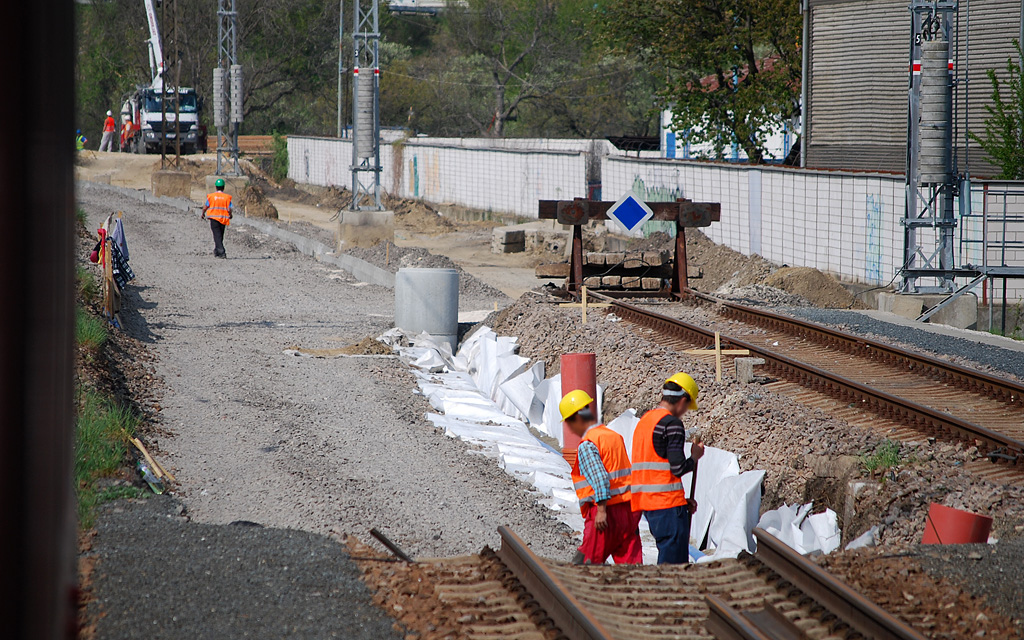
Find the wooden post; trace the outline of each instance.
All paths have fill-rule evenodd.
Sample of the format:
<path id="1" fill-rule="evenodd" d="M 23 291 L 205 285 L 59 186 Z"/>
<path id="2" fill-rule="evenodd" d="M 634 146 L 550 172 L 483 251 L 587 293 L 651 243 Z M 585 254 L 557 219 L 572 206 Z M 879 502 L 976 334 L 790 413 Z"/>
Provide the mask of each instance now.
<path id="1" fill-rule="evenodd" d="M 567 290 L 571 292 L 579 291 L 583 283 L 583 250 L 582 225 L 573 225 L 573 233 L 571 253 L 570 271 L 569 278 L 567 282 Z"/>
<path id="2" fill-rule="evenodd" d="M 672 294 L 682 295 L 689 289 L 688 284 L 688 276 L 686 246 L 685 227 L 677 221 L 676 226 L 676 238 L 672 290 Z"/>
<path id="3" fill-rule="evenodd" d="M 722 355 L 720 334 L 717 330 L 714 335 L 715 339 L 716 369 L 716 382 L 722 383 Z"/>

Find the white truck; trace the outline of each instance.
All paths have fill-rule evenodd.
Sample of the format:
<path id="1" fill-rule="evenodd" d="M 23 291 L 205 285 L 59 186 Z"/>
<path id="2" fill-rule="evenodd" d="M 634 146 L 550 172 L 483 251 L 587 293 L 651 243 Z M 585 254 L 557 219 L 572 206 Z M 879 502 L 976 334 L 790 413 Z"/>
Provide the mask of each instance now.
<path id="1" fill-rule="evenodd" d="M 165 140 L 168 152 L 173 152 L 176 139 L 183 154 L 195 153 L 204 141 L 199 124 L 200 101 L 194 88 L 168 86 L 164 80 L 164 62 L 153 0 L 144 0 L 150 35 L 148 42 L 152 81 L 148 86 L 141 85 L 125 99 L 121 109 L 122 129 L 126 116 L 132 124 L 124 134 L 123 150 L 139 153 L 159 153 Z M 164 111 L 166 115 L 167 131 L 164 130 Z"/>

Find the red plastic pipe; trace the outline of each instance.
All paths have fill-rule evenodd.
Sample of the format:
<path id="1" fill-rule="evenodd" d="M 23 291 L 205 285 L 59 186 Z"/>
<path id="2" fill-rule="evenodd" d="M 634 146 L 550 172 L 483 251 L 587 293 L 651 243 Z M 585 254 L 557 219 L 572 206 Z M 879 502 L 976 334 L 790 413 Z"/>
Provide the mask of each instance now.
<path id="1" fill-rule="evenodd" d="M 581 389 L 596 400 L 590 406 L 592 412 L 598 417 L 596 401 L 597 396 L 596 373 L 596 357 L 594 353 L 571 353 L 561 355 L 561 390 L 563 396 L 574 390 Z M 580 438 L 571 432 L 563 422 L 563 456 L 571 466 L 575 462 L 577 450 Z"/>

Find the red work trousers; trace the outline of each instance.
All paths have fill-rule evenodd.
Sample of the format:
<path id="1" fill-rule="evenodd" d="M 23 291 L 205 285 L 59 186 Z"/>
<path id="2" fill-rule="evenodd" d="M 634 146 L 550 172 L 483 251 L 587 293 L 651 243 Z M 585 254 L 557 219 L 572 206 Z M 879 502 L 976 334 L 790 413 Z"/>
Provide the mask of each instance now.
<path id="1" fill-rule="evenodd" d="M 617 564 L 642 564 L 642 550 L 638 527 L 642 512 L 633 512 L 629 502 L 607 506 L 607 526 L 604 531 L 598 531 L 594 524 L 596 509 L 591 507 L 585 516 L 583 542 L 579 550 L 584 556 L 585 562 L 591 564 L 603 564 L 610 555 Z"/>

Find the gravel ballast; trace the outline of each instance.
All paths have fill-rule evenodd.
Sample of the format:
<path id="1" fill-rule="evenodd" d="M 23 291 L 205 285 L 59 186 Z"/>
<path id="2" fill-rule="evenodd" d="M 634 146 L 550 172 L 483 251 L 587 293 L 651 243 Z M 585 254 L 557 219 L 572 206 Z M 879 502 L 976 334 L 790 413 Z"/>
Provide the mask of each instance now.
<path id="1" fill-rule="evenodd" d="M 380 334 L 392 325 L 394 291 L 355 281 L 344 272 L 301 255 L 291 247 L 243 225 L 233 225 L 226 234 L 227 261 L 213 258 L 210 226 L 193 215 L 157 204 L 144 204 L 106 191 L 88 190 L 79 194 L 92 229 L 111 211 L 123 210 L 135 281 L 130 286 L 135 304 L 121 311 L 126 332 L 149 344 L 157 355 L 156 372 L 165 385 L 156 433 L 170 434 L 151 440 L 162 461 L 181 481 L 179 496 L 194 521 L 216 525 L 241 520 L 335 536 L 350 534 L 369 541 L 368 530 L 376 526 L 413 556 L 445 556 L 477 553 L 485 545 L 498 546 L 497 526 L 508 526 L 548 557 L 568 559 L 575 549 L 569 530 L 492 461 L 470 453 L 465 445 L 437 433 L 423 415 L 430 407 L 415 393 L 415 382 L 403 363 L 393 358 L 305 358 L 282 353 L 288 348 L 325 349 L 343 347 Z"/>
<path id="2" fill-rule="evenodd" d="M 392 627 L 394 621 L 372 603 L 371 594 L 359 577 L 359 571 L 340 543 L 319 535 L 296 530 L 266 528 L 242 524 L 210 525 L 191 523 L 181 515 L 182 506 L 173 498 L 162 496 L 139 501 L 109 503 L 103 508 L 90 554 L 101 559 L 95 567 L 90 617 L 96 621 L 95 637 L 152 640 L 190 638 L 335 638 L 378 640 L 402 637 Z"/>
<path id="3" fill-rule="evenodd" d="M 877 338 L 891 344 L 904 345 L 969 366 L 975 364 L 984 370 L 1001 371 L 1024 380 L 1024 351 L 1016 351 L 965 337 L 957 337 L 882 320 L 860 312 L 846 310 L 790 307 L 782 310 L 790 315 L 823 324 L 835 326 L 849 332 Z"/>

